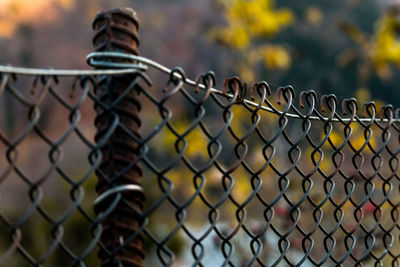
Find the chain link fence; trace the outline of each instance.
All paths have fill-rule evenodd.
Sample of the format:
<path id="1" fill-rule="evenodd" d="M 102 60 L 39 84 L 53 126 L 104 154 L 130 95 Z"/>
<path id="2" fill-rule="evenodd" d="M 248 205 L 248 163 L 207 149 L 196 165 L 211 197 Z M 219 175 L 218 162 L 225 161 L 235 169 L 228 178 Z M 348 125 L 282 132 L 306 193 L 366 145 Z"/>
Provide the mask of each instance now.
<path id="1" fill-rule="evenodd" d="M 291 86 L 272 88 L 264 81 L 248 86 L 237 77 L 226 79 L 221 90 L 215 89 L 216 81 L 212 72 L 201 74 L 195 81 L 189 80 L 181 68 L 169 69 L 137 54 L 137 22 L 132 10 L 119 9 L 100 13 L 94 23 L 96 52 L 88 56 L 88 63 L 99 70 L 76 71 L 27 69 L 1 66 L 0 95 L 1 106 L 0 127 L 0 266 L 311 266 L 398 265 L 400 249 L 399 212 L 399 112 L 390 105 L 378 107 L 372 102 L 360 104 L 353 98 L 344 100 L 340 106 L 334 94 L 318 97 L 314 91 L 304 91 L 297 95 Z"/>

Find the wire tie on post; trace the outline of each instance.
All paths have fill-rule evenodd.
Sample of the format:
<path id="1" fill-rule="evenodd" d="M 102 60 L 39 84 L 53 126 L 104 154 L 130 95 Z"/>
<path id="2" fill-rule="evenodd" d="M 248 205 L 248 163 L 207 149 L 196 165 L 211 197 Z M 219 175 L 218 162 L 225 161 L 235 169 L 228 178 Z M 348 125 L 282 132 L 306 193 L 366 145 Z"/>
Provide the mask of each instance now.
<path id="1" fill-rule="evenodd" d="M 98 206 L 101 203 L 106 199 L 112 195 L 122 192 L 130 191 L 135 192 L 140 192 L 144 193 L 143 187 L 139 185 L 135 184 L 130 184 L 126 185 L 122 185 L 111 188 L 104 192 L 99 196 L 95 199 L 94 203 L 94 207 Z"/>
<path id="2" fill-rule="evenodd" d="M 136 60 L 131 57 L 131 55 L 119 52 L 109 52 L 106 51 L 102 52 L 94 52 L 89 54 L 86 58 L 88 65 L 95 67 L 113 68 L 132 69 L 138 69 L 139 71 L 143 71 L 147 70 L 147 66 Z M 131 60 L 132 63 L 115 62 L 115 60 Z"/>

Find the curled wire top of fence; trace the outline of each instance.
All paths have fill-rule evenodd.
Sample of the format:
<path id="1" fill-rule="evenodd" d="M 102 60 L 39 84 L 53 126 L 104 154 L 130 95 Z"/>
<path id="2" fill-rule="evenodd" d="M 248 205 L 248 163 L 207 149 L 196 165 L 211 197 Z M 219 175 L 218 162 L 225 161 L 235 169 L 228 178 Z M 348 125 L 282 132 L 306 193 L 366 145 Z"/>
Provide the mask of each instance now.
<path id="1" fill-rule="evenodd" d="M 283 115 L 280 110 L 269 103 L 258 103 L 254 102 L 254 91 L 261 86 L 265 86 L 270 94 L 271 90 L 267 82 L 258 82 L 253 84 L 250 89 L 250 99 L 246 98 L 247 89 L 245 84 L 238 78 L 225 79 L 223 90 L 217 89 L 213 87 L 209 88 L 204 84 L 199 82 L 199 76 L 196 81 L 180 75 L 180 73 L 148 58 L 136 55 L 126 54 L 118 52 L 95 52 L 88 55 L 86 59 L 89 66 L 106 68 L 99 70 L 64 70 L 44 69 L 26 68 L 7 66 L 0 66 L 0 72 L 5 73 L 27 75 L 66 76 L 105 75 L 114 75 L 132 73 L 139 71 L 145 71 L 150 67 L 180 79 L 187 85 L 204 90 L 208 89 L 212 92 L 230 98 L 234 97 L 232 93 L 226 92 L 226 82 L 235 80 L 237 86 L 237 90 L 241 90 L 239 98 L 244 103 L 254 107 L 258 107 L 262 110 L 273 113 L 277 115 Z M 330 109 L 332 101 L 336 102 L 334 107 L 335 114 L 330 118 L 323 115 L 315 109 L 312 111 L 317 114 L 308 114 L 308 118 L 312 120 L 328 120 L 334 122 L 348 122 L 353 120 L 363 122 L 386 122 L 391 121 L 396 122 L 400 122 L 400 108 L 395 109 L 390 105 L 382 106 L 380 111 L 376 112 L 376 107 L 373 101 L 361 104 L 361 108 L 362 112 L 362 116 L 350 116 L 350 118 L 342 117 L 338 117 L 338 100 L 334 94 L 324 95 L 320 98 L 321 112 Z M 345 116 L 357 111 L 357 100 L 352 98 L 342 100 L 342 112 Z M 311 96 L 314 98 L 315 106 L 318 102 L 317 96 L 313 90 L 302 91 L 299 96 L 300 107 L 303 108 L 305 99 Z M 291 88 L 293 98 L 296 96 L 291 86 L 279 87 L 276 94 L 278 104 L 280 104 L 283 89 Z M 286 112 L 285 117 L 300 118 L 305 116 L 298 110 L 294 110 L 294 112 Z M 385 110 L 389 110 L 393 113 L 392 118 L 385 118 Z M 377 115 L 371 117 L 368 108 L 374 108 Z M 128 60 L 134 63 L 116 63 L 115 60 Z M 356 103 L 354 111 L 350 107 L 351 103 Z"/>

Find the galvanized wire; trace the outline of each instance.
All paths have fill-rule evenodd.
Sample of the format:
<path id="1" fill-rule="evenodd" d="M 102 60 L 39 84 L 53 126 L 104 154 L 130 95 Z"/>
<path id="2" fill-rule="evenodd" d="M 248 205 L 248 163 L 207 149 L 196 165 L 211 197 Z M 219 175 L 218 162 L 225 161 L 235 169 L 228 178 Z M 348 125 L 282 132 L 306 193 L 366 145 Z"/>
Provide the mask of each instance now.
<path id="1" fill-rule="evenodd" d="M 237 77 L 226 79 L 223 88 L 217 90 L 213 72 L 202 73 L 195 81 L 188 79 L 181 68 L 169 69 L 146 58 L 116 53 L 95 53 L 88 56 L 89 64 L 115 69 L 87 71 L 43 70 L 1 67 L 0 98 L 18 103 L 19 111 L 27 120 L 18 135 L 8 136 L 6 128 L 0 129 L 1 152 L 0 187 L 15 176 L 28 190 L 15 192 L 29 197 L 29 207 L 10 217 L 7 211 L 0 213 L 1 233 L 7 232 L 10 242 L 0 245 L 0 265 L 16 262 L 36 266 L 47 265 L 56 251 L 61 251 L 71 264 L 85 266 L 91 254 L 100 248 L 114 265 L 121 264 L 114 257 L 140 235 L 144 236 L 148 263 L 164 266 L 282 266 L 398 264 L 400 255 L 399 194 L 399 140 L 398 110 L 386 104 L 378 110 L 372 101 L 359 106 L 354 98 L 343 101 L 341 111 L 333 94 L 318 98 L 314 90 L 298 94 L 299 104 L 295 103 L 295 90 L 290 86 L 278 87 L 275 97 L 267 82 L 259 82 L 249 88 Z M 113 182 L 139 163 L 143 170 L 143 187 L 135 184 L 114 185 L 90 203 L 85 203 L 84 193 L 95 172 L 102 173 L 102 147 L 116 131 L 124 132 L 135 145 L 136 157 L 113 177 L 105 177 Z M 102 221 L 120 205 L 129 210 L 125 215 L 138 217 L 137 232 L 120 238 L 120 246 L 111 252 L 107 250 L 102 237 Z M 33 179 L 30 172 L 20 165 L 20 151 L 31 134 L 47 146 L 48 167 L 38 179 Z M 143 133 L 138 137 L 115 110 L 131 90 L 136 90 L 145 109 L 141 114 Z M 69 206 L 57 217 L 51 216 L 43 201 L 46 196 L 45 185 L 53 179 L 56 173 L 68 187 Z M 79 139 L 83 151 L 87 151 L 88 169 L 79 177 L 73 177 L 65 171 L 62 154 L 73 153 L 64 144 L 73 135 Z M 101 108 L 113 118 L 98 140 L 84 132 L 81 117 L 86 104 Z M 68 126 L 62 135 L 50 136 L 53 125 L 43 128 L 40 123 L 44 119 L 41 112 L 49 98 L 68 112 Z M 35 214 L 50 226 L 49 241 L 38 255 L 24 242 L 29 230 L 23 227 Z M 77 251 L 70 244 L 64 230 L 75 213 L 80 214 L 82 222 L 90 228 L 90 239 L 83 250 Z M 105 77 L 123 77 L 131 83 L 112 103 L 106 103 L 95 95 L 99 85 L 96 81 Z M 142 192 L 148 199 L 143 213 L 129 203 L 130 192 Z M 73 105 L 57 87 L 68 76 L 74 77 L 68 89 L 76 96 Z M 95 59 L 107 57 L 130 58 L 134 63 L 114 65 Z M 150 68 L 166 75 L 167 85 L 152 79 Z M 178 251 L 171 244 L 177 239 L 185 241 Z M 31 78 L 32 82 L 19 87 L 18 79 Z M 45 237 L 31 233 L 38 242 Z M 201 214 L 200 219 L 192 220 L 193 213 Z M 28 86 L 34 97 L 25 92 Z M 121 224 L 128 218 L 120 217 Z"/>

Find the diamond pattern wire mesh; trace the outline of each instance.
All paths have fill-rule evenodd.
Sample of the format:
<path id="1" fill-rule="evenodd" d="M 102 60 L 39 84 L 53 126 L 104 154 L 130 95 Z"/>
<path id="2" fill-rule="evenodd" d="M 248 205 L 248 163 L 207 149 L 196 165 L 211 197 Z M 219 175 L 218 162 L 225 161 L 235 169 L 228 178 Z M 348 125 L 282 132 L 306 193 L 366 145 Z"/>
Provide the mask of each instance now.
<path id="1" fill-rule="evenodd" d="M 278 87 L 274 95 L 266 82 L 259 82 L 249 89 L 237 78 L 227 79 L 221 91 L 215 90 L 215 78 L 211 72 L 199 76 L 196 85 L 187 83 L 183 71 L 177 67 L 167 76 L 156 70 L 132 71 L 127 74 L 80 75 L 64 76 L 50 73 L 43 75 L 1 73 L 0 97 L 1 101 L 0 164 L 0 265 L 13 266 L 71 266 L 95 266 L 99 264 L 96 253 L 107 246 L 99 239 L 103 231 L 102 224 L 107 214 L 95 212 L 96 202 L 95 186 L 102 157 L 102 144 L 118 129 L 126 132 L 138 146 L 139 153 L 133 161 L 139 162 L 143 172 L 142 184 L 146 198 L 144 210 L 139 216 L 139 233 L 144 239 L 143 249 L 146 254 L 144 265 L 171 266 L 286 266 L 398 264 L 400 251 L 399 210 L 399 134 L 398 111 L 388 104 L 377 111 L 373 101 L 359 106 L 354 98 L 343 101 L 341 110 L 334 95 L 324 96 L 319 100 L 313 91 L 302 92 L 297 98 L 292 86 Z M 112 114 L 125 93 L 113 104 L 106 103 L 96 96 L 97 80 L 103 76 L 132 77 L 126 91 L 137 90 L 141 107 L 141 137 L 131 133 L 120 117 L 114 115 L 112 126 L 95 144 L 94 106 L 101 106 Z M 125 192 L 115 191 L 109 213 L 128 197 Z M 106 251 L 106 255 L 117 265 L 116 253 L 128 246 L 130 241 L 122 238 L 117 251 Z M 254 101 L 244 100 L 248 93 Z M 132 206 L 135 214 L 140 213 Z"/>

